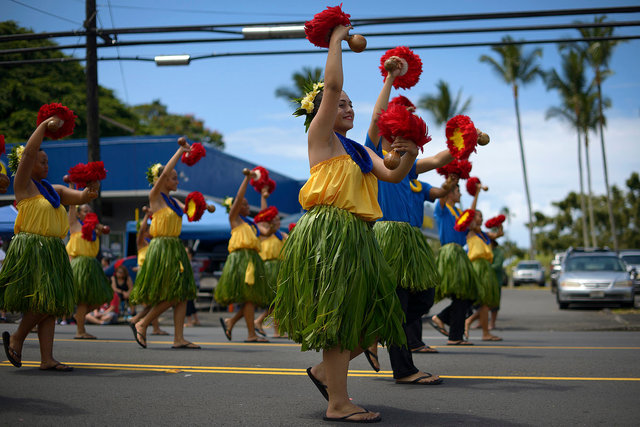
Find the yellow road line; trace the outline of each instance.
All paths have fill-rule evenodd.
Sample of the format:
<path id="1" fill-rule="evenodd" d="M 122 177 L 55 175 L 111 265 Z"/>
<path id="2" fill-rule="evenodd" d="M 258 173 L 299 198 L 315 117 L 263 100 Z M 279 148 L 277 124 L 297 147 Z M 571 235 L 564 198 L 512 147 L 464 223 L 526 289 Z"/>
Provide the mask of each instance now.
<path id="1" fill-rule="evenodd" d="M 298 376 L 306 376 L 306 370 L 287 368 L 228 367 L 212 366 L 155 365 L 94 363 L 79 363 L 65 362 L 78 369 L 137 371 L 146 371 L 172 373 L 205 373 L 228 374 L 273 375 Z M 438 375 L 442 378 L 447 379 L 518 380 L 551 381 L 640 381 L 640 378 L 626 377 L 563 377 L 541 376 L 508 376 Z M 355 377 L 392 378 L 392 371 L 381 371 L 377 373 L 361 370 L 349 370 L 349 377 Z M 39 367 L 39 361 L 23 361 L 23 367 Z M 0 362 L 0 367 L 9 367 L 13 366 L 7 361 Z"/>

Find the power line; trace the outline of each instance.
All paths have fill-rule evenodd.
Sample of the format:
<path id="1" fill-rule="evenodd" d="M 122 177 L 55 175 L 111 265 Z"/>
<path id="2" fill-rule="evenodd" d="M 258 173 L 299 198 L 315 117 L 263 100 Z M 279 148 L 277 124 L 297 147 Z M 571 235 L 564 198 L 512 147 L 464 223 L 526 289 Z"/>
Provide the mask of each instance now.
<path id="1" fill-rule="evenodd" d="M 120 60 L 119 65 L 121 77 L 125 94 L 125 99 L 129 105 L 129 98 L 128 91 L 126 83 L 125 75 L 122 62 Z M 115 22 L 113 16 L 111 4 L 111 0 L 107 0 L 109 13 L 112 26 L 115 26 Z M 119 57 L 120 55 L 120 51 L 118 46 L 116 43 L 116 51 Z M 117 35 L 114 36 L 114 40 L 117 44 Z"/>
<path id="2" fill-rule="evenodd" d="M 108 6 L 113 8 L 122 9 L 153 11 L 161 11 L 187 13 L 207 14 L 224 15 L 239 15 L 262 16 L 292 16 L 304 18 L 302 14 L 274 13 L 239 12 L 235 12 L 227 10 L 217 10 L 195 9 L 165 8 L 124 5 L 114 5 L 116 4 Z"/>
<path id="3" fill-rule="evenodd" d="M 12 2 L 18 4 L 22 6 L 36 11 L 56 18 L 75 24 L 82 26 L 81 25 L 83 24 L 69 19 L 43 10 L 24 3 L 17 0 L 9 0 Z"/>

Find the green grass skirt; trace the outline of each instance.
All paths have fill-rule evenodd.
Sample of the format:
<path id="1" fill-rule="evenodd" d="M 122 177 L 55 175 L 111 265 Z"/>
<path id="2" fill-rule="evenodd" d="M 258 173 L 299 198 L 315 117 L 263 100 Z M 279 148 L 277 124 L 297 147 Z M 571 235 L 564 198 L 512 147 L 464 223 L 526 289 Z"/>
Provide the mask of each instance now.
<path id="1" fill-rule="evenodd" d="M 491 307 L 496 307 L 499 305 L 500 297 L 500 288 L 495 273 L 487 259 L 477 259 L 471 262 L 478 278 L 480 291 L 477 303 Z"/>
<path id="2" fill-rule="evenodd" d="M 193 271 L 184 246 L 178 237 L 165 237 L 159 236 L 152 239 L 147 252 L 144 264 L 138 273 L 130 297 L 130 303 L 152 305 L 167 301 L 176 302 L 187 301 L 196 297 L 197 291 L 194 279 Z"/>
<path id="3" fill-rule="evenodd" d="M 89 305 L 101 305 L 113 299 L 113 291 L 101 265 L 97 258 L 86 256 L 78 256 L 71 260 L 71 265 L 74 281 L 77 291 L 77 303 L 85 303 Z"/>
<path id="4" fill-rule="evenodd" d="M 437 269 L 441 279 L 440 284 L 436 289 L 436 302 L 446 298 L 453 298 L 477 301 L 478 297 L 478 279 L 471 263 L 465 251 L 460 245 L 454 243 L 450 243 L 441 247 L 438 253 L 436 260 Z"/>
<path id="5" fill-rule="evenodd" d="M 439 284 L 439 276 L 435 264 L 435 257 L 424 235 L 416 228 L 405 222 L 387 221 L 377 221 L 374 226 L 374 233 L 384 257 L 397 279 L 397 285 L 412 292 L 423 291 L 435 287 Z"/>
<path id="6" fill-rule="evenodd" d="M 258 306 L 265 307 L 269 305 L 273 299 L 273 295 L 266 278 L 265 271 L 264 262 L 260 257 L 257 251 L 250 249 L 240 249 L 230 253 L 225 262 L 222 274 L 216 286 L 214 297 L 218 304 L 225 305 L 233 303 L 238 303 L 251 302 Z M 245 279 L 248 263 L 252 262 L 254 266 L 254 284 L 250 285 L 246 283 Z"/>
<path id="7" fill-rule="evenodd" d="M 402 328 L 404 317 L 396 292 L 396 281 L 390 268 L 384 259 L 370 226 L 364 221 L 345 210 L 329 206 L 315 206 L 298 221 L 283 248 L 273 316 L 278 323 L 281 333 L 286 333 L 296 342 L 302 344 L 302 351 L 338 348 L 352 350 L 360 345 L 365 348 L 377 340 L 383 345 L 406 345 L 406 338 Z"/>
<path id="8" fill-rule="evenodd" d="M 277 292 L 277 281 L 280 265 L 280 259 L 270 259 L 265 261 L 264 260 L 265 273 L 270 291 L 271 298 L 269 302 L 269 306 L 273 301 Z"/>
<path id="9" fill-rule="evenodd" d="M 35 234 L 21 232 L 13 237 L 0 272 L 0 306 L 4 311 L 25 313 L 30 312 L 48 314 L 58 316 L 69 315 L 74 312 L 77 297 L 68 256 L 63 241 L 57 237 L 47 237 Z"/>

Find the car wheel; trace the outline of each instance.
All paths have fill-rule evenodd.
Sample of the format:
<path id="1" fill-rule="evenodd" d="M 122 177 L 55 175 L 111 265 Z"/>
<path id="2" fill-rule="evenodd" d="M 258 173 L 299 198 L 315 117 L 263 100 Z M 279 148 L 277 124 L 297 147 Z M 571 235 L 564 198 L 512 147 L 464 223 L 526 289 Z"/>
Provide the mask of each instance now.
<path id="1" fill-rule="evenodd" d="M 564 303 L 558 302 L 558 305 L 559 309 L 564 310 L 564 309 L 568 309 L 568 305 L 569 305 L 568 303 Z"/>
<path id="2" fill-rule="evenodd" d="M 514 281 L 513 284 L 514 287 L 516 287 L 520 286 L 520 282 Z"/>
<path id="3" fill-rule="evenodd" d="M 541 287 L 545 287 L 546 285 L 546 284 L 544 281 L 537 284 Z"/>

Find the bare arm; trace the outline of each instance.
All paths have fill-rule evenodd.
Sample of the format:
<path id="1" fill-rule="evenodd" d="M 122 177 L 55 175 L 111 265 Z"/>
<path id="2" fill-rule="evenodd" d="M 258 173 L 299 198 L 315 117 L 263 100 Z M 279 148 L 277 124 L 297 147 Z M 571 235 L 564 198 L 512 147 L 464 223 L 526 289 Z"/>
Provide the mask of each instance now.
<path id="1" fill-rule="evenodd" d="M 389 72 L 378 97 L 374 108 L 368 132 L 369 138 L 376 148 L 381 140 L 377 123 L 382 110 L 387 108 L 392 86 L 395 79 L 400 72 L 400 67 L 398 67 L 391 72 Z"/>
<path id="2" fill-rule="evenodd" d="M 388 169 L 384 164 L 383 159 L 379 158 L 373 151 L 366 147 L 373 162 L 373 169 L 372 171 L 379 180 L 395 183 L 400 182 L 410 171 L 417 155 L 417 146 L 412 141 L 397 137 L 393 145 L 391 146 L 397 150 L 405 153 L 401 158 L 400 166 L 393 170 Z"/>
<path id="3" fill-rule="evenodd" d="M 190 147 L 183 136 L 177 141 L 180 145 L 174 154 L 164 166 L 162 173 L 150 191 L 149 198 L 152 211 L 154 212 L 163 206 L 157 206 L 157 202 L 161 200 L 160 198 L 161 189 L 165 187 L 165 181 L 170 180 L 171 173 L 174 169 L 178 161 L 184 152 L 189 152 Z"/>
<path id="4" fill-rule="evenodd" d="M 495 240 L 498 238 L 503 236 L 504 234 L 503 228 L 501 224 L 496 232 L 486 232 L 490 239 Z"/>
<path id="5" fill-rule="evenodd" d="M 60 120 L 55 116 L 41 122 L 30 137 L 26 144 L 18 167 L 15 176 L 13 186 L 15 195 L 18 202 L 23 199 L 32 197 L 39 193 L 36 187 L 31 181 L 31 174 L 37 160 L 37 156 L 46 130 L 49 123 L 53 123 L 52 126 L 56 123 L 62 124 Z"/>
<path id="6" fill-rule="evenodd" d="M 261 193 L 261 210 L 267 209 L 268 207 L 267 199 L 269 195 L 268 191 L 265 186 L 263 189 Z"/>
<path id="7" fill-rule="evenodd" d="M 60 185 L 53 185 L 53 187 L 60 196 L 61 202 L 64 205 L 81 205 L 89 202 L 98 197 L 99 181 L 90 183 L 82 190 L 76 190 Z"/>
<path id="8" fill-rule="evenodd" d="M 453 174 L 450 174 L 445 181 L 441 187 L 431 187 L 429 194 L 430 199 L 434 200 L 442 198 L 449 194 L 454 187 L 457 181 Z"/>
<path id="9" fill-rule="evenodd" d="M 416 172 L 419 174 L 441 167 L 449 163 L 454 159 L 449 150 L 444 150 L 433 156 L 418 159 L 416 166 Z"/>
<path id="10" fill-rule="evenodd" d="M 241 224 L 241 219 L 239 218 L 239 214 L 250 178 L 250 175 L 245 175 L 243 180 L 239 187 L 233 203 L 230 209 L 229 214 L 229 222 L 231 227 L 234 228 Z"/>
<path id="11" fill-rule="evenodd" d="M 146 234 L 149 227 L 147 223 L 150 215 L 148 207 L 145 206 L 142 208 L 145 213 L 140 226 L 138 233 L 136 237 L 136 245 L 138 251 L 147 245 L 145 239 Z"/>

